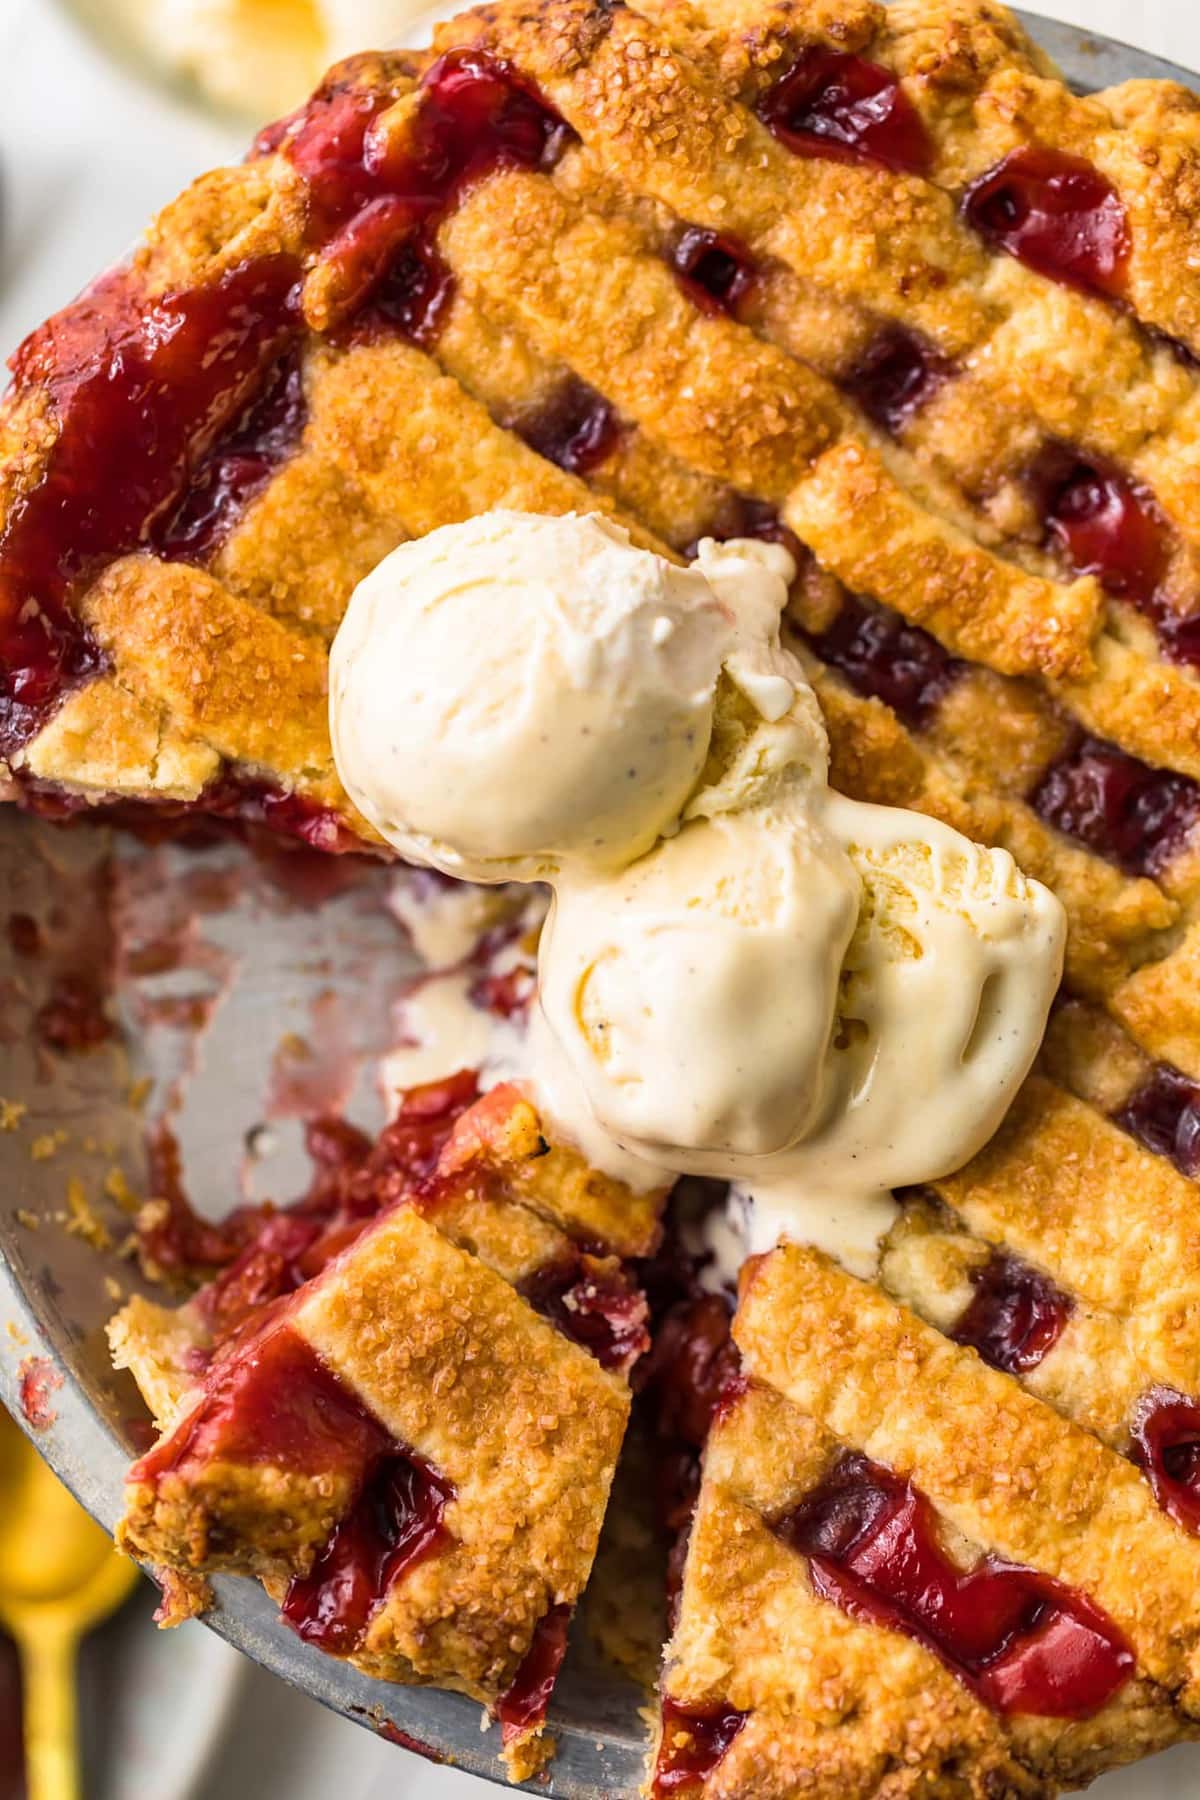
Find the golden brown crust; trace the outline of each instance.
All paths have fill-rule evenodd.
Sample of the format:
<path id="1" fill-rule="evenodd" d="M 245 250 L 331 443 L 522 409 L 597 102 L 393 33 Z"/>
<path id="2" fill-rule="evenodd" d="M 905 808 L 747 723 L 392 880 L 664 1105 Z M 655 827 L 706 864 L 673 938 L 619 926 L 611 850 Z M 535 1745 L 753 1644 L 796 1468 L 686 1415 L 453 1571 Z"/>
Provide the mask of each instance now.
<path id="1" fill-rule="evenodd" d="M 228 592 L 202 570 L 134 556 L 113 564 L 83 599 L 84 610 L 102 648 L 112 657 L 118 677 L 149 705 L 161 704 L 173 721 L 228 760 L 280 771 L 291 785 L 305 785 L 325 796 L 337 793 L 327 725 L 327 663 L 319 641 L 281 625 Z"/>
<path id="2" fill-rule="evenodd" d="M 575 1240 L 626 1257 L 645 1256 L 656 1248 L 661 1234 L 660 1220 L 669 1190 L 662 1186 L 637 1192 L 615 1178 L 590 1167 L 574 1147 L 545 1137 L 535 1104 L 518 1085 L 503 1082 L 480 1099 L 459 1120 L 438 1161 L 441 1173 L 478 1177 L 479 1186 L 466 1189 L 465 1197 L 526 1212 L 533 1231 L 541 1218 L 540 1239 L 561 1244 L 563 1231 Z M 462 1205 L 464 1190 L 458 1191 L 449 1204 Z M 444 1224 L 445 1203 L 436 1210 L 439 1225 Z"/>
<path id="3" fill-rule="evenodd" d="M 804 1792 L 829 1800 L 852 1794 L 862 1800 L 990 1800 L 994 1795 L 1048 1797 L 1109 1767 L 1116 1743 L 1128 1757 L 1149 1753 L 1179 1734 L 1168 1699 L 1149 1682 L 1135 1681 L 1090 1720 L 1066 1724 L 990 1713 L 929 1649 L 907 1637 L 853 1619 L 812 1590 L 805 1559 L 786 1546 L 770 1527 L 820 1481 L 842 1452 L 840 1442 L 773 1388 L 754 1384 L 719 1415 L 708 1442 L 700 1497 L 689 1545 L 678 1624 L 668 1651 L 664 1688 L 669 1698 L 691 1705 L 719 1702 L 749 1714 L 703 1791 L 735 1800 L 790 1800 Z M 978 1553 L 956 1536 L 955 1552 L 966 1564 Z M 688 1729 L 668 1721 L 667 1732 Z"/>
<path id="4" fill-rule="evenodd" d="M 187 1373 L 188 1353 L 207 1344 L 209 1333 L 195 1310 L 188 1307 L 168 1308 L 134 1294 L 108 1324 L 107 1333 L 113 1366 L 130 1370 L 161 1434 L 176 1422 L 195 1382 Z"/>
<path id="5" fill-rule="evenodd" d="M 515 315 L 542 349 L 561 358 L 682 459 L 741 490 L 780 500 L 809 460 L 833 440 L 840 409 L 833 391 L 784 354 L 744 334 L 728 320 L 707 317 L 689 303 L 660 259 L 641 253 L 635 238 L 619 221 L 605 221 L 572 204 L 548 177 L 500 173 L 464 201 L 442 229 L 439 242 L 469 291 L 485 290 L 492 302 Z"/>
<path id="6" fill-rule="evenodd" d="M 1148 663 L 1113 635 L 1105 635 L 1095 645 L 1096 679 L 1088 684 L 1072 680 L 1059 683 L 1056 690 L 1082 723 L 1100 737 L 1110 739 L 1152 765 L 1174 768 L 1194 778 L 1200 775 L 1200 688 L 1192 671 L 1157 662 Z"/>
<path id="7" fill-rule="evenodd" d="M 807 1788 L 818 1800 L 873 1800 L 882 1793 L 984 1797 L 994 1791 L 997 1773 L 1010 1785 L 1000 1791 L 1032 1795 L 1053 1792 L 1021 1778 L 994 1720 L 926 1650 L 895 1638 L 881 1645 L 879 1634 L 827 1606 L 810 1590 L 802 1561 L 783 1546 L 753 1508 L 744 1504 L 710 1473 L 706 1479 L 690 1543 L 679 1628 L 672 1643 L 665 1687 L 670 1698 L 695 1704 L 719 1699 L 751 1714 L 705 1790 L 726 1800 L 785 1800 Z M 718 1426 L 713 1451 L 735 1426 Z M 968 1772 L 960 1783 L 954 1772 L 965 1765 Z"/>
<path id="8" fill-rule="evenodd" d="M 118 1546 L 141 1563 L 170 1566 L 183 1573 L 226 1571 L 284 1584 L 295 1573 L 306 1574 L 354 1495 L 348 1484 L 326 1477 L 308 1478 L 274 1467 L 208 1460 L 202 1469 L 166 1473 L 155 1483 L 132 1481 L 126 1487 L 125 1511 L 116 1533 Z"/>
<path id="9" fill-rule="evenodd" d="M 213 560 L 213 572 L 227 590 L 273 616 L 332 640 L 352 587 L 405 538 L 397 522 L 379 513 L 336 464 L 314 447 L 303 446 L 256 499 Z"/>
<path id="10" fill-rule="evenodd" d="M 1153 1354 L 1158 1353 L 1173 1371 L 1158 1370 L 1159 1378 L 1190 1385 L 1200 1364 L 1200 1315 L 1191 1317 L 1200 1300 L 1200 1220 L 1194 1184 L 1081 1101 L 1036 1074 L 1029 1078 L 996 1136 L 966 1168 L 933 1184 L 940 1197 L 987 1241 L 1008 1245 L 1019 1255 L 1052 1273 L 1068 1291 L 1082 1296 L 1119 1318 L 1130 1316 Z"/>
<path id="11" fill-rule="evenodd" d="M 1200 925 L 1192 924 L 1172 953 L 1139 969 L 1120 986 L 1113 999 L 1113 1012 L 1134 1038 L 1155 1055 L 1200 1080 L 1200 1002 L 1196 985 L 1200 968 Z"/>
<path id="12" fill-rule="evenodd" d="M 1105 636 L 1094 584 L 1057 582 L 1004 508 L 1015 500 L 1014 466 L 1047 432 L 1177 473 L 1164 502 L 1185 539 L 1194 509 L 1179 421 L 1195 406 L 1192 375 L 1109 308 L 983 250 L 936 185 L 962 186 L 964 145 L 980 160 L 1016 140 L 1031 120 L 1071 142 L 1097 132 L 1125 168 L 1139 242 L 1166 246 L 1147 258 L 1176 267 L 1197 126 L 1186 97 L 1151 87 L 1079 102 L 998 6 L 938 3 L 879 13 L 866 4 L 780 5 L 766 14 L 732 5 L 606 10 L 583 0 L 558 0 L 551 8 L 501 4 L 443 27 L 441 42 L 491 42 L 537 80 L 585 138 L 549 178 L 507 173 L 483 185 L 442 228 L 464 295 L 438 357 L 511 422 L 521 411 L 514 382 L 536 398 L 548 368 L 580 367 L 643 428 L 594 482 L 679 544 L 694 536 L 701 497 L 725 482 L 779 501 L 832 435 L 842 440 L 794 502 L 832 566 L 994 666 L 1071 681 L 1062 691 L 1086 720 L 1148 758 L 1198 768 L 1193 678 Z M 413 407 L 412 454 L 392 456 L 382 485 L 377 462 L 402 406 L 380 405 L 372 377 L 333 384 L 328 404 L 357 429 L 351 450 L 319 422 L 215 560 L 227 589 L 329 635 L 354 578 L 403 535 L 504 500 L 553 509 L 581 502 L 580 485 L 466 415 L 443 462 L 441 425 L 462 412 L 462 393 L 417 352 L 381 342 L 349 355 L 402 394 L 433 386 L 431 411 Z M 929 184 L 882 169 L 794 157 L 761 126 L 750 106 L 791 53 L 814 41 L 861 52 L 901 73 L 942 157 Z M 209 176 L 164 215 L 139 261 L 148 289 L 209 279 L 257 250 L 303 254 L 303 187 L 284 156 Z M 876 462 L 872 434 L 832 389 L 875 310 L 923 330 L 965 363 L 914 421 L 913 457 Z M 695 313 L 659 260 L 678 219 L 739 233 L 762 263 L 761 288 L 749 315 L 755 333 Z M 380 127 L 398 144 L 412 128 L 420 57 L 360 57 L 335 73 L 329 88 L 383 91 L 393 102 Z M 484 342 L 511 339 L 514 308 L 534 337 L 500 381 L 487 380 Z M 88 763 L 86 736 L 29 759 L 69 786 L 71 747 Z M 1014 421 L 999 491 L 987 495 L 965 470 L 996 470 L 999 422 Z M 1104 383 L 1082 381 L 1078 366 L 1039 361 L 1034 343 L 1104 366 Z M 1143 205 L 1134 173 L 1153 152 L 1170 165 Z M 1086 420 L 1051 410 L 1085 392 L 1109 412 Z M 947 518 L 928 508 L 933 463 L 967 509 L 946 492 Z M 679 472 L 671 505 L 654 504 L 665 456 Z M 310 405 L 321 416 L 319 358 L 308 357 Z M 90 791 L 117 753 L 80 768 Z M 313 270 L 305 291 L 310 318 L 321 314 Z M 486 445 L 477 481 L 463 445 Z M 1017 533 L 996 556 L 996 531 Z M 678 376 L 681 355 L 701 386 Z M 36 413 L 37 391 L 15 403 Z M 25 480 L 11 457 L 4 478 Z"/>
<path id="13" fill-rule="evenodd" d="M 990 311 L 975 292 L 985 259 L 970 234 L 958 227 L 952 201 L 911 176 L 897 176 L 865 163 L 840 164 L 789 155 L 745 106 L 731 101 L 684 49 L 687 19 L 674 13 L 674 40 L 631 7 L 610 14 L 586 0 L 559 0 L 548 32 L 543 9 L 501 4 L 482 10 L 493 26 L 483 35 L 530 70 L 559 110 L 636 191 L 657 197 L 682 219 L 740 236 L 760 255 L 777 257 L 802 275 L 885 316 L 908 315 L 952 354 L 985 330 Z M 478 35 L 471 15 L 440 28 L 439 45 Z M 878 228 L 886 208 L 887 230 Z"/>
<path id="14" fill-rule="evenodd" d="M 1015 1383 L 813 1251 L 786 1244 L 753 1267 L 745 1282 L 733 1333 L 751 1377 L 767 1382 L 845 1443 L 910 1476 L 944 1516 L 971 1539 L 1079 1588 L 1105 1609 L 1130 1639 L 1144 1674 L 1176 1696 L 1185 1712 L 1200 1715 L 1200 1598 L 1200 1547 L 1159 1512 L 1147 1483 L 1129 1463 L 1022 1391 Z"/>
<path id="15" fill-rule="evenodd" d="M 625 224 L 642 201 L 683 218 L 739 231 L 770 266 L 789 267 L 809 290 L 841 272 L 852 277 L 851 305 L 868 309 L 881 303 L 871 284 L 880 258 L 895 259 L 898 283 L 889 310 L 961 353 L 986 350 L 987 374 L 1026 378 L 1033 369 L 1029 309 L 1042 308 L 1053 343 L 1095 347 L 1095 328 L 1118 329 L 1111 311 L 1006 261 L 994 266 L 933 187 L 878 169 L 794 158 L 763 129 L 746 105 L 788 52 L 815 40 L 858 49 L 902 73 L 945 156 L 971 143 L 978 161 L 1019 140 L 1022 129 L 1057 130 L 1065 145 L 1094 137 L 1112 108 L 1113 127 L 1099 136 L 1123 168 L 1147 263 L 1176 268 L 1187 235 L 1196 110 L 1179 94 L 1136 92 L 1083 102 L 1071 97 L 1001 9 L 984 5 L 926 6 L 877 16 L 866 6 L 782 7 L 752 22 L 733 7 L 606 12 L 579 0 L 549 9 L 498 6 L 443 28 L 443 42 L 482 37 L 516 57 L 628 185 Z M 150 289 L 211 276 L 256 250 L 300 249 L 304 198 L 285 158 L 273 158 L 206 178 L 164 216 L 141 260 Z M 287 505 L 304 521 L 308 485 L 326 478 L 303 468 L 282 473 L 278 505 L 262 502 L 217 563 L 238 590 L 329 631 L 356 573 L 399 529 L 348 495 L 327 550 L 314 516 L 315 571 L 292 570 L 272 515 Z M 961 567 L 986 589 L 1004 581 L 1031 617 L 982 627 L 974 653 L 1051 675 L 1087 670 L 1098 605 L 1086 585 L 1034 595 L 1044 577 L 966 552 Z M 512 174 L 487 184 L 489 218 L 508 232 L 509 260 L 526 241 L 507 189 L 522 193 L 538 250 L 563 228 L 559 254 L 567 263 L 619 244 L 620 220 L 591 211 L 576 231 L 538 190 L 583 193 L 603 210 L 596 181 L 579 180 L 580 157 L 569 157 L 550 185 Z M 1149 439 L 1195 391 L 1186 371 L 1157 351 L 1141 386 L 1132 366 L 1101 389 L 1130 409 L 1135 391 L 1175 398 L 1141 415 L 1140 438 L 1086 431 L 1078 420 L 1042 417 L 1042 429 L 1153 458 Z M 1090 700 L 1090 715 L 1145 755 L 1153 725 L 1160 751 L 1185 758 L 1196 711 L 1190 693 L 1166 717 L 1150 691 L 1132 707 Z M 745 458 L 738 445 L 777 436 L 782 399 L 751 401 L 754 423 L 722 420 L 722 477 L 772 493 L 771 457 Z M 337 84 L 387 90 L 396 101 L 385 122 L 393 139 L 407 131 L 419 58 L 362 58 L 338 72 Z M 641 311 L 668 340 L 681 299 L 658 264 L 638 273 L 587 343 L 602 343 L 622 314 Z M 767 356 L 771 330 L 754 342 L 723 324 L 694 319 L 724 396 L 746 392 L 747 358 Z M 538 326 L 581 343 L 579 305 L 595 317 L 591 281 L 555 290 Z M 658 394 L 679 411 L 677 448 L 706 467 L 701 438 L 668 375 Z M 826 383 L 803 392 L 808 435 L 845 414 Z M 488 255 L 462 275 L 498 291 L 512 286 Z M 1044 383 L 1046 401 L 1081 391 L 1058 367 Z M 722 376 L 721 329 L 739 343 L 739 369 Z M 960 472 L 969 459 L 952 435 L 934 454 Z M 977 372 L 949 384 L 932 408 L 969 393 Z M 917 616 L 942 619 L 937 593 L 913 598 Z M 967 169 L 960 158 L 933 173 L 956 189 Z M 1009 391 L 999 412 L 1017 419 L 1033 403 Z M 989 300 L 954 325 L 954 308 L 986 290 Z M 1024 320 L 1011 353 L 1001 351 L 1009 316 Z M 1122 324 L 1122 347 L 1148 354 L 1132 325 Z M 803 378 L 792 357 L 780 369 L 785 392 Z M 1134 179 L 1153 151 L 1170 170 Z M 897 490 L 879 520 L 896 522 L 905 496 Z M 836 232 L 820 195 L 837 190 Z M 929 319 L 921 309 L 921 270 L 929 278 Z M 907 585 L 898 572 L 885 586 L 890 600 Z M 442 235 L 459 236 L 471 201 Z M 965 410 L 975 420 L 986 410 L 977 393 Z M 850 220 L 862 200 L 861 246 Z M 650 366 L 659 374 L 653 339 L 646 344 Z M 948 556 L 946 532 L 938 530 L 939 556 Z M 1179 507 L 1183 530 L 1193 508 Z"/>
<path id="16" fill-rule="evenodd" d="M 1156 1342 L 1146 1346 L 1145 1335 L 1126 1332 L 1124 1320 L 1074 1296 L 1071 1312 L 1055 1342 L 1037 1364 L 1020 1376 L 1029 1391 L 1094 1433 L 1122 1454 L 1128 1446 L 1130 1421 L 1155 1372 Z M 975 1296 L 975 1283 L 994 1253 L 986 1238 L 974 1235 L 954 1213 L 924 1198 L 910 1200 L 884 1246 L 879 1280 L 886 1291 L 943 1332 L 953 1335 Z"/>
<path id="17" fill-rule="evenodd" d="M 219 752 L 176 724 L 157 695 L 138 695 L 120 677 L 104 677 L 71 695 L 23 754 L 21 765 L 37 778 L 104 801 L 116 796 L 135 798 L 151 795 L 184 802 L 195 802 L 221 769 Z"/>
<path id="18" fill-rule="evenodd" d="M 1086 674 L 1091 666 L 1090 647 L 1102 605 L 1099 589 L 1089 577 L 1067 587 L 1030 575 L 993 557 L 911 502 L 889 477 L 882 461 L 856 444 L 844 444 L 824 455 L 787 498 L 783 515 L 824 564 L 851 590 L 869 592 L 927 629 L 950 649 L 1005 673 Z"/>
<path id="19" fill-rule="evenodd" d="M 549 513 L 606 509 L 579 480 L 561 471 L 494 424 L 487 412 L 423 353 L 399 340 L 343 353 L 318 352 L 312 391 L 312 439 L 349 478 L 362 487 L 381 518 L 396 521 L 404 536 L 415 536 L 497 507 Z"/>
<path id="20" fill-rule="evenodd" d="M 660 1234 L 660 1222 L 665 1190 L 632 1191 L 601 1171 L 591 1168 L 580 1154 L 570 1146 L 554 1145 L 544 1157 L 537 1157 L 522 1165 L 513 1187 L 523 1202 L 582 1240 L 599 1243 L 624 1256 L 645 1256 L 655 1248 Z"/>

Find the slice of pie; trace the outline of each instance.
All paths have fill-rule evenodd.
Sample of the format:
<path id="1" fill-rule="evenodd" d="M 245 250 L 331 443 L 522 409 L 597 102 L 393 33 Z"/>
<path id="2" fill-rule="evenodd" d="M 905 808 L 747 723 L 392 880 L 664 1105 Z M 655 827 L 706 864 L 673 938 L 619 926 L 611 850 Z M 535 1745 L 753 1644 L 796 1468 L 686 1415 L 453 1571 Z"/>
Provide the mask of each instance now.
<path id="1" fill-rule="evenodd" d="M 707 1445 L 676 1630 L 668 1652 L 654 1792 L 770 1797 L 815 1794 L 1051 1795 L 1196 1731 L 1200 1625 L 1194 1603 L 1200 1544 L 1178 1531 L 1130 1462 L 953 1343 L 813 1252 L 787 1245 L 747 1272 L 734 1331 L 742 1356 L 742 1378 L 727 1388 Z"/>
<path id="2" fill-rule="evenodd" d="M 685 556 L 703 535 L 779 537 L 798 554 L 794 633 L 830 726 L 835 784 L 858 798 L 915 807 L 1008 851 L 1059 894 L 1071 920 L 1064 991 L 1036 1072 L 998 1138 L 970 1168 L 906 1200 L 872 1288 L 794 1245 L 749 1272 L 731 1345 L 725 1299 L 675 1270 L 643 1377 L 662 1453 L 665 1522 L 680 1530 L 700 1489 L 669 1660 L 655 1787 L 679 1795 L 1045 1795 L 1195 1729 L 1200 1444 L 1200 848 L 1200 100 L 1173 84 L 1140 82 L 1081 98 L 994 0 L 544 0 L 501 0 L 442 27 L 434 51 L 361 57 L 334 70 L 306 108 L 262 133 L 246 163 L 205 177 L 160 218 L 144 248 L 21 346 L 0 425 L 0 745 L 10 797 L 48 812 L 117 803 L 257 819 L 325 848 L 380 847 L 335 780 L 326 725 L 326 648 L 354 585 L 396 543 L 490 508 L 606 511 L 648 546 Z M 127 1540 L 179 1568 L 239 1567 L 311 1597 L 372 1482 L 386 1485 L 396 1578 L 349 1652 L 383 1672 L 458 1683 L 497 1707 L 549 1610 L 572 1603 L 586 1572 L 627 1401 L 625 1375 L 561 1332 L 584 1286 L 648 1243 L 651 1227 L 597 1229 L 558 1194 L 551 1158 L 504 1160 L 472 1227 L 428 1198 L 424 1176 L 343 1217 L 312 1267 L 249 1237 L 280 1266 L 258 1298 L 279 1313 L 241 1318 L 228 1239 L 208 1304 L 124 1315 L 121 1346 L 169 1431 L 135 1481 Z M 469 1514 L 489 1388 L 518 1342 L 551 1381 L 569 1445 L 507 1573 L 495 1613 L 452 1585 L 496 1522 Z M 450 1438 L 474 1388 L 357 1354 L 388 1319 L 435 1355 L 439 1319 L 377 1265 L 398 1244 L 445 1272 L 481 1357 L 479 1416 L 460 1459 Z M 326 1467 L 255 1459 L 224 1397 L 264 1392 L 272 1355 L 301 1361 L 348 1422 Z M 575 1301 L 540 1302 L 524 1233 Z M 570 1516 L 578 1531 L 561 1565 L 536 1562 Z M 524 1456 L 502 1421 L 495 1469 Z M 572 1193 L 597 1195 L 597 1179 L 573 1163 Z"/>
<path id="3" fill-rule="evenodd" d="M 471 1074 L 405 1094 L 396 1118 L 374 1146 L 343 1125 L 310 1128 L 318 1174 L 309 1196 L 289 1209 L 254 1208 L 213 1229 L 162 1202 L 141 1227 L 147 1256 L 181 1264 L 206 1255 L 224 1265 L 177 1310 L 135 1297 L 114 1319 L 110 1333 L 117 1363 L 131 1368 L 161 1427 L 161 1437 L 130 1471 L 120 1542 L 132 1555 L 189 1583 L 218 1570 L 259 1577 L 302 1639 L 385 1680 L 452 1686 L 482 1700 L 502 1723 L 506 1758 L 516 1779 L 533 1772 L 550 1748 L 539 1739 L 573 1607 L 589 1574 L 630 1407 L 628 1373 L 647 1344 L 645 1301 L 623 1259 L 654 1244 L 659 1197 L 618 1196 L 565 1149 L 548 1147 L 531 1104 L 505 1085 L 480 1096 Z M 596 1225 L 621 1200 L 616 1243 L 601 1245 Z"/>

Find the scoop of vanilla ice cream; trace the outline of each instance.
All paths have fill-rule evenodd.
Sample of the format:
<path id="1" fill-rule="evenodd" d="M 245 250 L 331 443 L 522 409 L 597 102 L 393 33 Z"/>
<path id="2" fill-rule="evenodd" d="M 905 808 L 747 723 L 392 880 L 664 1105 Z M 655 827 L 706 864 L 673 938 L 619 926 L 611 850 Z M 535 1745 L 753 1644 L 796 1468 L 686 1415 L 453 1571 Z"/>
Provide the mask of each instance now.
<path id="1" fill-rule="evenodd" d="M 547 878 L 556 896 L 541 941 L 537 1014 L 528 1040 L 533 1083 L 542 1113 L 596 1164 L 640 1187 L 685 1171 L 729 1177 L 739 1194 L 752 1250 L 788 1236 L 819 1245 L 866 1275 L 896 1208 L 890 1189 L 936 1178 L 965 1163 L 995 1131 L 1035 1056 L 1062 967 L 1065 927 L 1060 902 L 1001 851 L 984 849 L 927 815 L 858 803 L 830 790 L 825 722 L 800 660 L 780 635 L 793 561 L 780 547 L 705 542 L 689 571 L 637 550 L 606 520 L 493 514 L 404 547 L 359 586 L 332 652 L 334 755 L 347 790 L 387 839 L 411 859 L 484 881 Z"/>
<path id="2" fill-rule="evenodd" d="M 1007 850 L 981 847 L 937 820 L 897 808 L 862 804 L 831 793 L 823 811 L 828 828 L 843 846 L 862 883 L 863 902 L 855 934 L 845 957 L 835 1031 L 819 1121 L 801 1148 L 793 1169 L 811 1191 L 866 1191 L 902 1187 L 951 1172 L 996 1131 L 1033 1059 L 1062 970 L 1066 922 L 1061 904 L 1047 888 L 1023 875 Z"/>
<path id="3" fill-rule="evenodd" d="M 734 640 L 724 664 L 730 680 L 762 720 L 773 724 L 799 711 L 822 778 L 827 766 L 828 744 L 816 696 L 806 684 L 796 682 L 796 657 L 783 647 L 780 634 L 781 619 L 796 572 L 793 556 L 783 545 L 752 539 L 715 540 L 707 537 L 698 544 L 695 563 L 733 620 Z M 793 748 L 797 761 L 805 761 L 798 745 Z"/>
<path id="4" fill-rule="evenodd" d="M 145 44 L 155 59 L 192 82 L 217 105 L 260 117 L 287 111 L 299 103 L 318 80 L 330 57 L 320 9 L 309 0 L 141 0 L 140 17 Z"/>
<path id="5" fill-rule="evenodd" d="M 981 848 L 937 821 L 898 809 L 862 805 L 830 794 L 822 806 L 724 813 L 691 824 L 639 862 L 600 884 L 561 885 L 541 943 L 540 1000 L 549 1030 L 579 1078 L 579 1097 L 623 1149 L 669 1169 L 736 1178 L 758 1204 L 754 1237 L 764 1245 L 813 1209 L 860 1224 L 866 1216 L 840 1204 L 949 1173 L 993 1134 L 1029 1068 L 1063 965 L 1062 907 L 1048 890 L 1023 876 L 1007 852 Z"/>
<path id="6" fill-rule="evenodd" d="M 304 99 L 331 63 L 359 51 L 385 48 L 396 42 L 410 22 L 429 11 L 428 0 L 114 0 L 154 59 L 191 81 L 216 103 L 258 117 L 286 112 Z"/>
<path id="7" fill-rule="evenodd" d="M 331 652 L 331 727 L 339 772 L 352 799 L 388 842 L 411 860 L 480 882 L 548 877 L 567 861 L 603 870 L 630 862 L 674 826 L 705 765 L 712 730 L 717 679 L 734 634 L 705 576 L 634 547 L 623 529 L 595 515 L 552 518 L 496 511 L 401 546 L 358 585 Z"/>
<path id="8" fill-rule="evenodd" d="M 703 1169 L 786 1151 L 807 1129 L 820 1102 L 838 995 L 839 971 L 857 921 L 861 885 L 849 858 L 819 822 L 796 807 L 773 814 L 728 812 L 692 822 L 629 867 L 601 881 L 562 882 L 542 938 L 540 966 L 541 1005 L 551 1033 L 574 1068 L 596 1119 L 624 1146 L 676 1169 Z"/>

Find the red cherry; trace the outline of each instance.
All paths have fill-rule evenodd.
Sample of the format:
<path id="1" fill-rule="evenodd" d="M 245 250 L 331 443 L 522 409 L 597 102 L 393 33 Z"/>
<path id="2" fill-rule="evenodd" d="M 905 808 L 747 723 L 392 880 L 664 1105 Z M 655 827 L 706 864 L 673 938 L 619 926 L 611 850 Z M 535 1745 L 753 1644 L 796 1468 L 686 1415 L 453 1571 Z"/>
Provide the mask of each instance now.
<path id="1" fill-rule="evenodd" d="M 939 1541 L 936 1516 L 927 1499 L 902 1477 L 856 1453 L 846 1453 L 816 1489 L 773 1526 L 779 1538 L 809 1559 L 813 1588 L 854 1617 L 899 1630 L 927 1645 L 994 1710 L 1062 1718 L 1084 1718 L 1099 1710 L 1133 1674 L 1134 1656 L 1114 1623 L 1085 1596 L 1039 1572 L 989 1557 L 965 1572 L 950 1560 Z"/>
<path id="2" fill-rule="evenodd" d="M 1125 208 L 1114 186 L 1087 160 L 1039 145 L 1016 149 L 970 187 L 963 200 L 964 218 L 992 245 L 1001 248 L 1039 272 L 1068 285 L 1118 298 L 1124 295 L 1131 240 Z"/>
<path id="3" fill-rule="evenodd" d="M 851 162 L 876 162 L 899 172 L 924 173 L 932 164 L 932 147 L 922 119 L 890 71 L 854 55 L 810 46 L 760 99 L 757 115 L 788 148 L 799 154 Z"/>

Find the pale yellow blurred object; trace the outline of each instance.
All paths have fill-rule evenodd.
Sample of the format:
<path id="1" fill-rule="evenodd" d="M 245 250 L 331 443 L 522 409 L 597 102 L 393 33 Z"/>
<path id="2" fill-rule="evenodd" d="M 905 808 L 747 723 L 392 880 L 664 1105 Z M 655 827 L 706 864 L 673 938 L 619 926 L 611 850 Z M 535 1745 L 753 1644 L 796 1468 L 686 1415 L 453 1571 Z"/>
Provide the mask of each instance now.
<path id="1" fill-rule="evenodd" d="M 182 78 L 212 104 L 260 122 L 294 108 L 315 87 L 330 64 L 357 51 L 381 48 L 395 41 L 407 22 L 428 8 L 428 0 L 119 0 L 106 22 L 110 31 L 114 24 L 139 52 L 172 78 Z"/>
<path id="2" fill-rule="evenodd" d="M 15 1423 L 0 1408 L 0 1626 L 15 1640 L 21 1661 L 28 1800 L 78 1800 L 80 1789 L 75 1660 L 82 1637 L 121 1605 L 137 1580 L 137 1567 L 115 1551 L 106 1533 L 94 1523 L 57 1479 Z"/>

